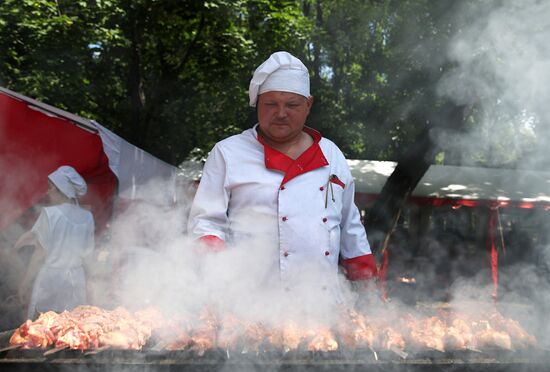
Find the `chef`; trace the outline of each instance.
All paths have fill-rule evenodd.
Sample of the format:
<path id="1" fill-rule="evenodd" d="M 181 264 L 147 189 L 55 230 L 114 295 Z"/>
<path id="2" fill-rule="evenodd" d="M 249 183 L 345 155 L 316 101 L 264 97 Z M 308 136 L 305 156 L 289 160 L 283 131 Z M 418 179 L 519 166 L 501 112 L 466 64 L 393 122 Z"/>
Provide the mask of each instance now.
<path id="1" fill-rule="evenodd" d="M 12 258 L 21 247 L 30 245 L 35 247 L 19 290 L 20 296 L 24 298 L 33 284 L 27 316 L 30 319 L 34 319 L 38 313 L 50 310 L 59 312 L 71 309 L 87 302 L 86 291 L 86 281 L 84 267 L 84 260 L 92 251 L 94 244 L 94 221 L 91 212 L 79 206 L 78 199 L 86 193 L 87 185 L 85 181 L 75 169 L 69 166 L 62 166 L 48 176 L 48 189 L 47 196 L 51 205 L 43 208 L 32 229 L 22 235 L 13 247 Z M 37 277 L 32 284 L 35 273 Z"/>
<path id="2" fill-rule="evenodd" d="M 354 203 L 354 181 L 343 154 L 335 144 L 305 124 L 314 100 L 310 93 L 309 73 L 304 64 L 290 53 L 282 51 L 274 53 L 255 70 L 249 86 L 250 106 L 256 107 L 258 122 L 251 128 L 217 143 L 207 158 L 201 180 L 190 213 L 188 230 L 196 238 L 201 240 L 212 250 L 220 250 L 234 246 L 265 251 L 270 266 L 266 271 L 266 278 L 275 277 L 288 288 L 308 277 L 328 283 L 337 278 L 341 263 L 348 280 L 359 281 L 373 278 L 376 273 L 376 266 L 358 210 Z"/>

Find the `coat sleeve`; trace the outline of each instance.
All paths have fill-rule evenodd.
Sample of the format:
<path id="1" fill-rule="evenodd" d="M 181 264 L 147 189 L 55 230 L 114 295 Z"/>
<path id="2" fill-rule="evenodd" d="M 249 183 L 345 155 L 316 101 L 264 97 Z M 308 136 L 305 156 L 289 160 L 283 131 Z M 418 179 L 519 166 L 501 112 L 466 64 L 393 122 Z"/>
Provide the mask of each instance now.
<path id="1" fill-rule="evenodd" d="M 48 252 L 49 252 L 52 245 L 52 235 L 50 225 L 50 219 L 47 212 L 46 208 L 43 208 L 41 211 L 39 216 L 32 228 L 31 231 L 35 234 L 36 238 L 40 243 L 43 248 Z"/>
<path id="2" fill-rule="evenodd" d="M 188 230 L 191 236 L 198 239 L 207 236 L 214 236 L 225 242 L 228 222 L 227 210 L 230 196 L 230 192 L 227 183 L 227 163 L 224 155 L 218 144 L 216 145 L 207 158 L 199 185 L 191 208 L 188 223 Z"/>
<path id="3" fill-rule="evenodd" d="M 342 264 L 345 270 L 348 280 L 360 280 L 369 279 L 375 277 L 377 272 L 377 267 L 368 242 L 365 229 L 361 221 L 359 211 L 354 201 L 355 187 L 352 175 L 347 167 L 348 179 L 348 183 L 344 190 L 342 210 L 341 229 L 341 248 Z"/>

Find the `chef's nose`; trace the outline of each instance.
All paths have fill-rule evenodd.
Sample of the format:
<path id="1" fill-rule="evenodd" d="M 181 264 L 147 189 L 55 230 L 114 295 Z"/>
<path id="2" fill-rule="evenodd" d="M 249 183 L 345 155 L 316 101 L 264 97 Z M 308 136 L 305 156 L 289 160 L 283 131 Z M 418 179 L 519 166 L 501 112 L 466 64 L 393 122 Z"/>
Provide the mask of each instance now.
<path id="1" fill-rule="evenodd" d="M 279 118 L 283 118 L 287 116 L 287 110 L 285 106 L 286 105 L 279 105 L 277 109 L 277 115 Z"/>

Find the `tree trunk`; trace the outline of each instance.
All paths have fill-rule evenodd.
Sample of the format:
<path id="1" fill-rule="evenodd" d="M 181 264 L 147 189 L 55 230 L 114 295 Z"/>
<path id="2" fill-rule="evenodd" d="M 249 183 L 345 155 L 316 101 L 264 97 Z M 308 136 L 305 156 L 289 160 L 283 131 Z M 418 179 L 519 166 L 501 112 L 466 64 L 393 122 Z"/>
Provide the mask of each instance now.
<path id="1" fill-rule="evenodd" d="M 399 160 L 395 169 L 388 179 L 376 201 L 370 210 L 367 219 L 367 229 L 373 253 L 381 253 L 389 241 L 391 234 L 399 219 L 402 210 L 407 200 L 434 160 L 436 153 L 440 150 L 434 139 L 435 131 L 440 130 L 458 130 L 464 125 L 464 106 L 458 106 L 449 103 L 444 105 L 438 110 L 429 115 L 428 125 L 420 134 L 415 142 L 407 149 Z"/>
<path id="2" fill-rule="evenodd" d="M 144 105 L 142 80 L 141 71 L 141 58 L 139 48 L 139 44 L 133 42 L 130 49 L 131 56 L 129 66 L 128 80 L 129 104 L 129 121 L 131 130 L 127 133 L 129 140 L 139 146 L 142 146 L 141 141 L 142 139 L 140 135 L 142 127 L 142 113 Z"/>
<path id="3" fill-rule="evenodd" d="M 143 89 L 142 62 L 141 48 L 143 35 L 142 12 L 138 9 L 128 6 L 127 11 L 129 18 L 126 33 L 130 43 L 128 50 L 129 55 L 128 62 L 127 88 L 128 96 L 128 125 L 123 137 L 140 147 L 143 145 L 142 129 L 143 121 L 143 111 L 145 103 L 145 97 Z"/>
<path id="4" fill-rule="evenodd" d="M 314 72 L 313 77 L 313 84 L 312 84 L 315 88 L 320 89 L 321 83 L 321 76 L 320 78 L 321 70 L 321 63 L 320 58 L 321 54 L 320 51 L 322 43 L 320 39 L 320 35 L 317 33 L 316 41 L 314 43 L 314 49 L 313 68 Z M 321 1 L 317 0 L 316 5 L 316 26 L 320 31 L 323 26 L 323 15 Z"/>

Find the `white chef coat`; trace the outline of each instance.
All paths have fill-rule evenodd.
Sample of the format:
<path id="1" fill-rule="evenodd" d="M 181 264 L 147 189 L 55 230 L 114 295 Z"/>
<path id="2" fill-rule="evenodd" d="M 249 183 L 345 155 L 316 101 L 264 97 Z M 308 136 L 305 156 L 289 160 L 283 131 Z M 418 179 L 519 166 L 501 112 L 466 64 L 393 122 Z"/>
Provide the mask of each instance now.
<path id="1" fill-rule="evenodd" d="M 328 282 L 333 282 L 338 272 L 339 256 L 344 260 L 371 254 L 365 230 L 360 220 L 359 212 L 354 203 L 354 181 L 344 156 L 335 144 L 310 128 L 305 131 L 316 136 L 322 154 L 318 154 L 315 169 L 301 169 L 304 165 L 298 161 L 285 173 L 300 173 L 289 181 L 282 170 L 269 169 L 270 156 L 277 156 L 275 149 L 264 153 L 264 146 L 259 140 L 255 127 L 217 143 L 209 155 L 204 167 L 203 174 L 190 212 L 189 231 L 196 238 L 213 235 L 225 241 L 227 245 L 249 243 L 271 255 L 273 265 L 267 272 L 266 277 L 273 276 L 273 269 L 283 281 L 289 283 L 302 280 L 307 274 L 316 272 L 323 275 L 312 275 L 315 281 L 321 277 Z M 335 181 L 329 182 L 331 175 Z"/>
<path id="2" fill-rule="evenodd" d="M 69 310 L 75 307 L 86 303 L 86 283 L 83 265 L 84 258 L 92 252 L 94 244 L 94 222 L 92 213 L 76 205 L 65 203 L 44 208 L 39 216 L 32 229 L 46 253 L 45 261 L 40 269 L 34 282 L 28 314 L 28 318 L 33 318 L 37 312 L 42 312 L 50 310 L 57 311 Z"/>

